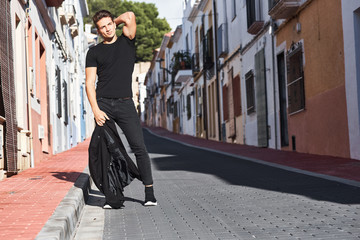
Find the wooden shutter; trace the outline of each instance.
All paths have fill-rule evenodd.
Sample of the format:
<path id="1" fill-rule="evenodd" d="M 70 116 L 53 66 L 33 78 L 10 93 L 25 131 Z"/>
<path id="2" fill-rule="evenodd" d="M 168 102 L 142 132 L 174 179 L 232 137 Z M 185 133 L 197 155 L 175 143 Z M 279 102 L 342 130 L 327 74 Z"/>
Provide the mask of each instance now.
<path id="1" fill-rule="evenodd" d="M 267 109 L 267 100 L 266 87 L 265 64 L 265 53 L 263 48 L 255 56 L 255 68 L 256 90 L 257 115 L 257 122 L 258 142 L 258 146 L 263 147 L 268 147 L 268 132 Z"/>
<path id="2" fill-rule="evenodd" d="M 234 113 L 235 117 L 236 117 L 240 116 L 242 112 L 241 103 L 241 99 L 240 82 L 240 77 L 238 74 L 232 81 L 233 92 L 234 106 Z"/>
<path id="3" fill-rule="evenodd" d="M 229 116 L 228 99 L 228 88 L 226 84 L 224 87 L 223 85 L 223 115 L 224 121 L 228 121 L 229 120 Z"/>

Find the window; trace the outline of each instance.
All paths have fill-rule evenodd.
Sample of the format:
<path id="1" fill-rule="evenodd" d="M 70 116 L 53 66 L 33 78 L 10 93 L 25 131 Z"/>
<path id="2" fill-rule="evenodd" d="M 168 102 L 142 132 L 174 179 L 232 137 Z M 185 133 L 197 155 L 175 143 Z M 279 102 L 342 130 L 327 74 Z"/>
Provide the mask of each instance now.
<path id="1" fill-rule="evenodd" d="M 64 80 L 63 84 L 64 90 L 64 121 L 65 125 L 68 125 L 69 121 L 68 121 L 69 119 L 68 114 L 69 116 L 68 107 L 68 89 L 67 84 Z"/>
<path id="2" fill-rule="evenodd" d="M 165 103 L 166 105 L 164 94 L 161 98 L 160 102 L 161 106 L 161 113 L 165 113 Z"/>
<path id="3" fill-rule="evenodd" d="M 288 80 L 287 78 L 288 96 L 288 110 L 289 114 L 298 112 L 305 108 L 305 104 L 304 81 L 303 69 L 302 50 L 302 44 L 300 43 L 296 48 L 292 47 L 292 50 L 288 52 L 287 59 L 287 65 L 288 73 L 287 71 Z"/>
<path id="4" fill-rule="evenodd" d="M 204 53 L 203 57 L 204 67 L 205 69 L 209 69 L 213 67 L 214 62 L 214 58 L 213 39 L 213 32 L 211 27 L 207 32 L 206 37 L 204 40 Z"/>
<path id="5" fill-rule="evenodd" d="M 167 115 L 174 113 L 174 99 L 175 98 L 171 97 L 167 100 L 166 104 L 167 108 Z"/>
<path id="6" fill-rule="evenodd" d="M 197 100 L 198 98 L 197 104 L 198 102 L 197 111 L 197 116 L 201 117 L 202 113 L 202 102 L 201 89 L 199 86 L 197 89 Z"/>
<path id="7" fill-rule="evenodd" d="M 229 119 L 229 112 L 228 95 L 228 86 L 226 85 L 224 86 L 223 87 L 223 115 L 224 121 L 228 121 Z"/>
<path id="8" fill-rule="evenodd" d="M 57 67 L 55 75 L 56 75 L 56 90 L 57 106 L 57 114 L 58 118 L 61 118 L 62 116 L 62 110 L 61 99 L 62 101 L 61 94 L 62 90 L 61 81 L 60 69 Z"/>
<path id="9" fill-rule="evenodd" d="M 248 32 L 251 34 L 257 34 L 262 28 L 264 24 L 262 17 L 261 0 L 246 0 L 247 16 L 247 22 Z"/>
<path id="10" fill-rule="evenodd" d="M 191 96 L 189 93 L 187 96 L 186 106 L 187 112 L 187 118 L 188 120 L 191 119 Z"/>
<path id="11" fill-rule="evenodd" d="M 254 79 L 254 75 L 252 70 L 245 74 L 246 90 L 247 108 L 247 114 L 249 114 L 255 112 L 255 104 Z"/>
<path id="12" fill-rule="evenodd" d="M 232 82 L 234 103 L 234 114 L 236 117 L 240 116 L 242 112 L 241 103 L 241 99 L 240 82 L 240 76 L 238 75 L 234 78 L 233 78 Z"/>
<path id="13" fill-rule="evenodd" d="M 178 102 L 177 100 L 174 104 L 174 118 L 175 118 L 179 117 L 178 108 Z"/>
<path id="14" fill-rule="evenodd" d="M 224 57 L 227 55 L 228 51 L 228 40 L 227 25 L 226 23 L 222 23 L 218 29 L 217 31 L 218 40 L 217 42 L 218 46 L 217 53 L 218 57 Z"/>
<path id="15" fill-rule="evenodd" d="M 231 18 L 233 21 L 236 17 L 236 0 L 231 0 Z"/>
<path id="16" fill-rule="evenodd" d="M 189 34 L 187 34 L 186 37 L 186 42 L 185 40 L 186 46 L 186 52 L 189 52 Z"/>

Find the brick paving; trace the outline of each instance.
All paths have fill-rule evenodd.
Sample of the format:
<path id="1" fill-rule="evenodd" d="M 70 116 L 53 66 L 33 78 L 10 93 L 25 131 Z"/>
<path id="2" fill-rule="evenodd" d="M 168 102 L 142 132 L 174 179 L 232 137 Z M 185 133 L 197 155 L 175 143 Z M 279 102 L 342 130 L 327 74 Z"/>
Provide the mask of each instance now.
<path id="1" fill-rule="evenodd" d="M 25 170 L 16 175 L 6 179 L 0 182 L 0 239 L 34 239 L 52 214 L 61 201 L 73 185 L 76 180 L 86 167 L 88 162 L 88 157 L 87 152 L 89 139 L 68 151 L 60 153 L 37 165 L 36 167 Z"/>

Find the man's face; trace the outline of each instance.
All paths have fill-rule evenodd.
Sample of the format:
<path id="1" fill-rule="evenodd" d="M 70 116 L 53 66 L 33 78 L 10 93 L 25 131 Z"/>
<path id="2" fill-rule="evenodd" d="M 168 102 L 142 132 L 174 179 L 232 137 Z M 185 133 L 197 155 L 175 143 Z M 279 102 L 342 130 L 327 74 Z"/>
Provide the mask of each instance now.
<path id="1" fill-rule="evenodd" d="M 116 26 L 111 17 L 105 17 L 101 19 L 97 22 L 98 33 L 102 35 L 102 37 L 106 39 L 107 38 L 111 38 L 115 35 L 116 31 Z"/>

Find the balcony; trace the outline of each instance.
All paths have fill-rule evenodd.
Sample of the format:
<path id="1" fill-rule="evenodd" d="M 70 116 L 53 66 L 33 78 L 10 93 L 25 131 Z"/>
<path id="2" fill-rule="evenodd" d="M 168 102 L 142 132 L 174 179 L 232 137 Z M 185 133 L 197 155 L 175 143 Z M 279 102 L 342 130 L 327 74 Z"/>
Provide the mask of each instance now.
<path id="1" fill-rule="evenodd" d="M 188 81 L 190 78 L 191 80 L 192 74 L 192 70 L 190 69 L 185 69 L 183 70 L 179 70 L 175 76 L 174 79 L 175 84 L 180 83 L 182 83 Z"/>
<path id="2" fill-rule="evenodd" d="M 293 16 L 301 5 L 301 0 L 269 0 L 269 15 L 274 19 L 287 19 Z"/>
<path id="3" fill-rule="evenodd" d="M 64 0 L 45 0 L 47 7 L 57 7 L 61 6 L 61 5 Z"/>
<path id="4" fill-rule="evenodd" d="M 187 70 L 192 71 L 191 68 L 191 60 L 190 55 L 188 52 L 182 51 L 177 51 L 179 52 L 175 52 L 173 56 L 173 60 L 170 66 L 171 70 L 172 77 L 174 80 L 175 82 L 175 79 L 179 71 Z M 192 72 L 191 73 L 192 75 Z"/>
<path id="5" fill-rule="evenodd" d="M 199 11 L 198 4 L 199 6 L 200 0 L 196 0 L 196 1 L 192 7 L 191 11 L 188 17 L 188 20 L 193 23 L 194 23 L 194 22 L 198 15 Z"/>
<path id="6" fill-rule="evenodd" d="M 249 27 L 247 31 L 249 31 L 247 32 L 253 35 L 255 35 L 260 32 L 260 31 L 263 27 L 264 25 L 264 21 L 254 21 Z"/>

